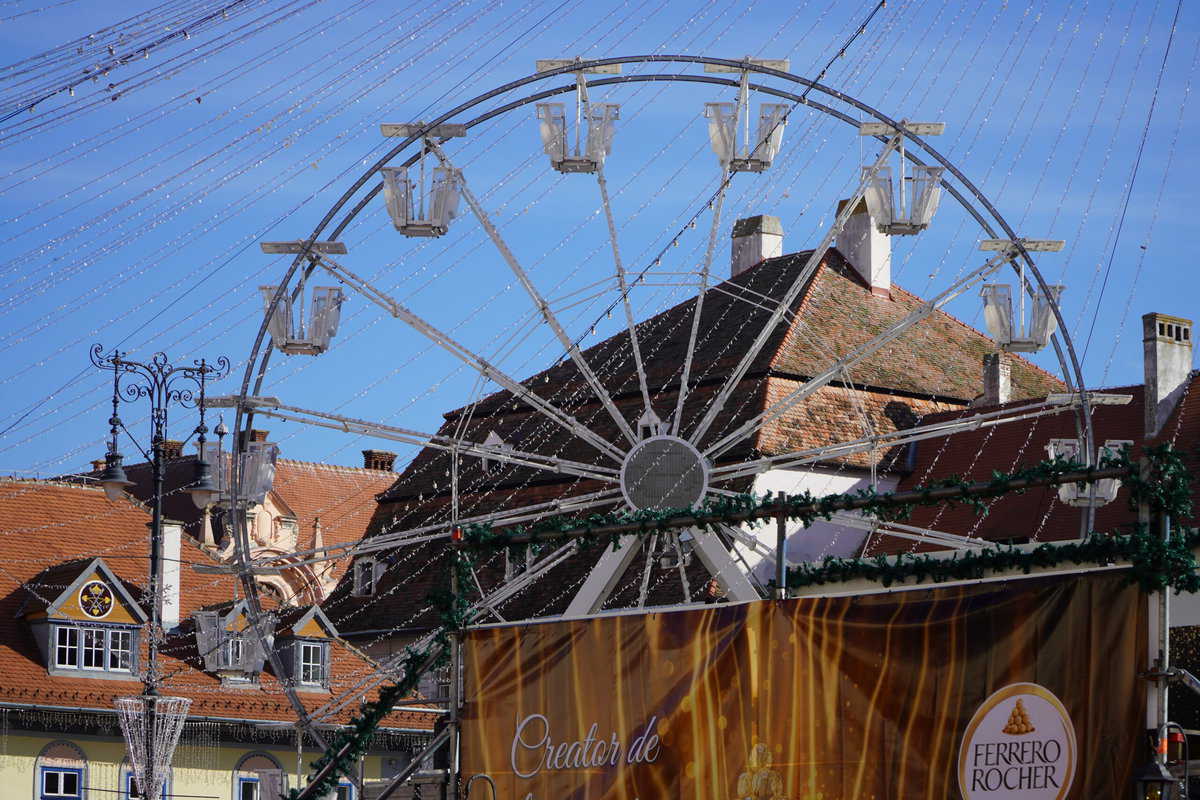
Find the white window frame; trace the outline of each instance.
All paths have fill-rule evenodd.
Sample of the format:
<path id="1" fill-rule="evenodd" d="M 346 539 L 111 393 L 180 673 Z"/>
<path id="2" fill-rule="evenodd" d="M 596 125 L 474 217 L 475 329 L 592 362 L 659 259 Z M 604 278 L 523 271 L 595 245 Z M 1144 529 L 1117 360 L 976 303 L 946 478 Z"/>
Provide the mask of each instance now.
<path id="1" fill-rule="evenodd" d="M 128 673 L 132 671 L 134 657 L 133 653 L 134 641 L 133 630 L 118 628 L 108 630 L 108 644 L 105 663 L 107 671 Z M 120 654 L 125 654 L 125 665 L 120 667 Z M 114 665 L 114 657 L 118 658 L 117 665 Z"/>
<path id="2" fill-rule="evenodd" d="M 61 798 L 65 800 L 77 800 L 83 796 L 83 772 L 82 768 L 47 766 L 41 766 L 39 778 L 39 798 Z M 62 792 L 62 777 L 65 773 L 74 776 L 77 790 L 73 793 Z M 51 773 L 59 775 L 59 791 L 51 792 L 47 791 L 47 778 Z"/>
<path id="3" fill-rule="evenodd" d="M 128 674 L 132 672 L 135 657 L 136 639 L 133 628 L 64 623 L 52 626 L 53 667 L 58 669 L 97 673 L 107 672 Z M 98 664 L 86 665 L 86 657 L 89 653 L 99 658 Z M 126 666 L 116 666 L 122 653 L 127 656 Z M 99 648 L 94 644 L 98 638 Z"/>
<path id="4" fill-rule="evenodd" d="M 107 666 L 107 654 L 108 630 L 91 626 L 81 627 L 79 634 L 79 669 L 90 671 L 105 671 Z M 94 661 L 89 665 L 88 661 Z"/>
<path id="5" fill-rule="evenodd" d="M 54 667 L 73 669 L 79 669 L 79 647 L 80 635 L 79 628 L 73 625 L 56 625 L 54 633 Z M 64 656 L 68 656 L 73 660 L 69 663 L 64 661 Z"/>
<path id="6" fill-rule="evenodd" d="M 296 666 L 297 682 L 304 686 L 325 686 L 328 681 L 328 643 L 302 640 L 296 643 Z M 306 673 L 313 668 L 317 671 L 316 680 L 306 679 Z M 317 661 L 306 660 L 306 655 L 314 651 L 317 655 Z"/>

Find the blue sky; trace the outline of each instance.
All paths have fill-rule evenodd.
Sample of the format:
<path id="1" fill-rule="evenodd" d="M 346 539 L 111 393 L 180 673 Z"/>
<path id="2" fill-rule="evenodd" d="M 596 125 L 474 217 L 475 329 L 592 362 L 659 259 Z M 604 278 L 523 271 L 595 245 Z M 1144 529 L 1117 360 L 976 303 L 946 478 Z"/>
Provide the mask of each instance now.
<path id="1" fill-rule="evenodd" d="M 119 345 L 138 358 L 163 349 L 175 361 L 227 355 L 241 372 L 261 320 L 260 286 L 277 282 L 287 262 L 260 254 L 256 241 L 304 238 L 342 193 L 387 149 L 377 124 L 421 120 L 531 72 L 535 58 L 675 53 L 790 58 L 792 72 L 813 78 L 875 4 L 820 1 L 790 3 L 540 0 L 509 2 L 243 2 L 203 23 L 222 3 L 196 2 L 52 3 L 0 2 L 0 37 L 7 60 L 3 115 L 43 89 L 65 86 L 105 61 L 107 49 L 139 56 L 0 124 L 0 331 L 6 344 L 0 383 L 0 473 L 53 475 L 81 469 L 103 452 L 109 393 L 107 378 L 87 363 L 91 344 Z M 1176 3 L 1163 0 L 957 3 L 891 0 L 823 81 L 899 119 L 945 121 L 947 131 L 934 144 L 1027 237 L 1067 239 L 1067 249 L 1038 261 L 1048 280 L 1067 285 L 1062 305 L 1090 387 L 1141 380 L 1140 315 L 1153 310 L 1194 318 L 1198 279 L 1192 261 L 1197 153 L 1194 90 L 1200 26 L 1196 10 L 1184 4 L 1159 81 Z M 378 198 L 348 227 L 346 265 L 520 376 L 562 355 L 545 330 L 524 325 L 531 308 L 473 218 L 461 217 L 444 240 L 412 240 L 394 232 Z M 539 286 L 555 299 L 612 274 L 594 180 L 552 172 L 541 152 L 533 112 L 528 105 L 482 124 L 446 148 Z M 426 430 L 479 391 L 470 374 L 356 295 L 349 296 L 335 348 L 319 358 L 275 356 L 265 391 L 299 405 Z M 734 99 L 729 89 L 693 84 L 639 83 L 597 91 L 597 97 L 623 105 L 608 173 L 627 266 L 639 270 L 710 194 L 719 177 L 702 118 L 703 102 Z M 738 216 L 772 212 L 784 222 L 787 250 L 807 249 L 821 237 L 837 199 L 850 192 L 866 153 L 851 127 L 803 109 L 792 116 L 776 166 L 761 176 L 738 176 L 728 194 L 714 270 L 726 275 L 728 225 Z M 929 232 L 897 244 L 895 282 L 921 295 L 938 291 L 974 263 L 981 231 L 962 211 L 946 201 Z M 270 426 L 288 456 L 353 464 L 369 441 L 287 425 Z M 572 334 L 599 337 L 619 323 L 603 317 L 611 292 L 562 312 Z M 704 253 L 708 215 L 664 257 L 661 273 L 694 269 Z M 633 299 L 642 317 L 687 299 L 686 285 L 642 288 Z M 983 325 L 973 292 L 950 309 L 969 324 Z M 184 413 L 171 421 L 181 439 L 195 422 Z M 123 415 L 144 432 L 143 410 L 130 408 Z M 233 377 L 214 391 L 236 391 Z"/>

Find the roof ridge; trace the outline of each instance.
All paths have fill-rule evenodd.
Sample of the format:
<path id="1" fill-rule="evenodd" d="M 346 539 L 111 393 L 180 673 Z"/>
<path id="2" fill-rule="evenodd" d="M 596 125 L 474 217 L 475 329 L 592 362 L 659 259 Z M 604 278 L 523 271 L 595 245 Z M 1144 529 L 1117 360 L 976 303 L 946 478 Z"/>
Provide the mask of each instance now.
<path id="1" fill-rule="evenodd" d="M 334 471 L 344 471 L 354 473 L 363 473 L 381 476 L 398 475 L 394 470 L 380 470 L 363 467 L 328 463 L 329 462 L 309 461 L 280 457 L 276 462 L 299 466 L 305 466 Z"/>
<path id="2" fill-rule="evenodd" d="M 960 326 L 970 333 L 981 338 L 991 340 L 990 336 L 973 326 L 968 324 L 943 308 L 937 308 L 934 313 L 939 313 Z M 1062 384 L 1063 378 L 1052 373 L 1020 355 L 1013 353 L 1008 353 L 1010 357 L 1031 368 L 1035 371 Z M 918 302 L 927 302 L 924 298 L 903 288 L 900 284 L 892 283 L 892 291 L 897 291 Z"/>

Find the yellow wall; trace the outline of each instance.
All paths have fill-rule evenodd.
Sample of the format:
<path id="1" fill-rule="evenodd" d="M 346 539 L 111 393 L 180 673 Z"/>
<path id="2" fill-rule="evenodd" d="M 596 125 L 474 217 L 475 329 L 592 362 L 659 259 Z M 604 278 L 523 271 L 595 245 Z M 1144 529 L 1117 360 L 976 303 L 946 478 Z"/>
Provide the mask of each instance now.
<path id="1" fill-rule="evenodd" d="M 124 741 L 104 737 L 16 731 L 10 729 L 6 736 L 0 735 L 0 800 L 40 797 L 34 791 L 36 760 L 43 748 L 52 742 L 67 741 L 82 750 L 87 759 L 84 786 L 92 791 L 84 791 L 84 800 L 125 800 L 124 783 L 121 764 L 125 756 Z M 217 800 L 234 800 L 233 769 L 243 757 L 253 752 L 266 753 L 274 757 L 284 770 L 288 789 L 298 786 L 296 748 L 261 746 L 251 743 L 222 742 L 213 758 L 205 757 L 205 761 L 215 764 L 215 768 L 197 768 L 181 763 L 182 752 L 177 752 L 170 794 L 213 798 Z M 369 780 L 381 778 L 382 760 L 381 756 L 367 756 L 364 765 L 364 777 Z M 306 771 L 309 764 L 319 756 L 318 752 L 306 748 L 301 768 Z"/>

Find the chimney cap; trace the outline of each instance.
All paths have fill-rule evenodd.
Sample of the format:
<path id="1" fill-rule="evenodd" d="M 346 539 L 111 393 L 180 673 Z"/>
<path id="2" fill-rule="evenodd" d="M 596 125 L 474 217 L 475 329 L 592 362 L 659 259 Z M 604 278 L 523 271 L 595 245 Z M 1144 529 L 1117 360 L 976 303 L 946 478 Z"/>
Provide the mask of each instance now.
<path id="1" fill-rule="evenodd" d="M 364 469 L 383 471 L 393 471 L 395 460 L 397 456 L 396 453 L 389 451 L 372 449 L 362 450 Z"/>
<path id="2" fill-rule="evenodd" d="M 736 238 L 758 234 L 765 234 L 783 236 L 783 231 L 780 219 L 773 215 L 758 215 L 752 217 L 736 220 L 732 229 L 732 237 Z"/>

